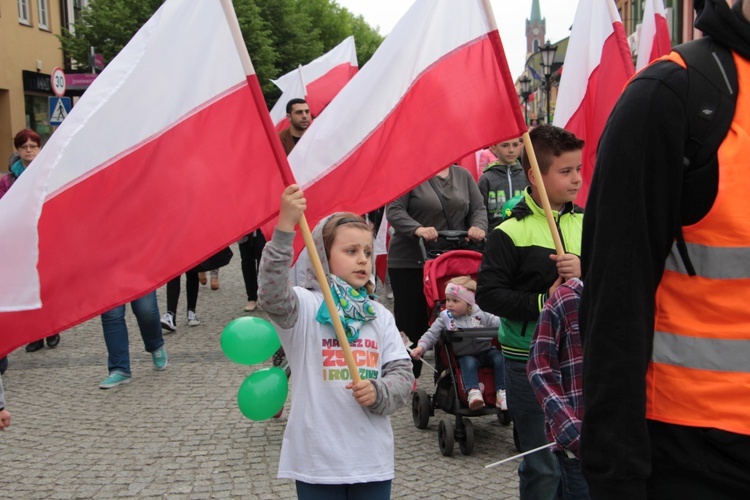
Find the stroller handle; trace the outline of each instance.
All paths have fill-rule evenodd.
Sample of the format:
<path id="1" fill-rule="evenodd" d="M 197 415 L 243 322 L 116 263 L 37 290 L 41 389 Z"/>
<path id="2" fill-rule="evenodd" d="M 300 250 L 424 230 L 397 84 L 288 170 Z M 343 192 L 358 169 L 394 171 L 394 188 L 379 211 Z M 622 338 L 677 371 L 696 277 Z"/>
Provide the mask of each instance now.
<path id="1" fill-rule="evenodd" d="M 424 238 L 420 237 L 418 241 L 424 262 L 430 258 L 434 258 L 448 250 L 461 248 L 468 236 L 468 231 L 464 230 L 442 230 L 437 232 L 438 234 L 438 240 L 443 240 L 449 244 L 449 248 L 443 249 L 432 249 L 428 252 L 425 245 Z"/>

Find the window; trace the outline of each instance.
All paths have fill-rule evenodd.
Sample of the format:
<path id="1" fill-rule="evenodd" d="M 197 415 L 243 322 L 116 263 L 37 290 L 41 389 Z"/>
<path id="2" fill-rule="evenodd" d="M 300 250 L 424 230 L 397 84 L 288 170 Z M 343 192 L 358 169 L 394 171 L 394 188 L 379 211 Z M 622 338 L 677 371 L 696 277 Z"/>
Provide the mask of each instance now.
<path id="1" fill-rule="evenodd" d="M 18 17 L 19 23 L 25 24 L 27 25 L 31 25 L 31 21 L 29 4 L 29 0 L 18 0 L 18 13 L 19 11 Z"/>
<path id="2" fill-rule="evenodd" d="M 48 0 L 38 0 L 38 24 L 41 29 L 49 30 L 49 19 Z"/>

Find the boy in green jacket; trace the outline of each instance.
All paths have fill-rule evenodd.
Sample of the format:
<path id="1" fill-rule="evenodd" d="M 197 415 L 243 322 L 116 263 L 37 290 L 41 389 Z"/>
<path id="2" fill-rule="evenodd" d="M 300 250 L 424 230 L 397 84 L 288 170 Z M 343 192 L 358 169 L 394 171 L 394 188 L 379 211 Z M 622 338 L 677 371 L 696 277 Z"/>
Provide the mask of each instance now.
<path id="1" fill-rule="evenodd" d="M 531 186 L 524 191 L 524 199 L 515 206 L 510 217 L 490 232 L 479 273 L 476 300 L 481 309 L 501 317 L 499 337 L 505 359 L 505 372 L 508 407 L 513 419 L 522 452 L 547 444 L 544 423 L 544 415 L 526 375 L 526 365 L 530 343 L 539 314 L 550 294 L 564 281 L 581 275 L 580 256 L 583 210 L 573 203 L 582 183 L 581 170 L 583 141 L 563 129 L 548 124 L 536 128 L 529 134 L 538 160 L 542 179 L 537 179 L 530 167 L 528 156 L 524 156 L 523 167 Z M 520 499 L 555 498 L 560 476 L 559 465 L 548 449 L 526 456 L 519 467 Z M 565 254 L 557 257 L 538 189 L 540 181 L 544 183 Z"/>

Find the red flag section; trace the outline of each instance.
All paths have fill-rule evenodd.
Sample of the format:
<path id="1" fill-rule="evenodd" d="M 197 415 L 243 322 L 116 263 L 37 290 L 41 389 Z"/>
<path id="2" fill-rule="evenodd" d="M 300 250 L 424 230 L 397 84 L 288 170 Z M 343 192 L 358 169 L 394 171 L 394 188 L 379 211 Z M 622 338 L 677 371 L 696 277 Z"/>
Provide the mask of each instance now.
<path id="1" fill-rule="evenodd" d="M 271 111 L 271 118 L 278 132 L 290 126 L 286 117 L 286 103 L 293 98 L 304 98 L 307 102 L 314 118 L 318 116 L 336 95 L 357 72 L 358 68 L 354 37 L 350 36 L 330 51 L 311 62 L 292 71 L 273 81 L 283 92 Z"/>
<path id="2" fill-rule="evenodd" d="M 565 71 L 561 78 L 553 124 L 564 128 L 584 140 L 582 176 L 583 184 L 575 203 L 585 205 L 595 164 L 599 139 L 608 118 L 627 81 L 635 72 L 624 29 L 613 0 L 580 0 L 571 32 L 565 63 Z"/>
<path id="3" fill-rule="evenodd" d="M 61 331 L 156 288 L 261 225 L 273 212 L 273 208 L 263 211 L 258 207 L 277 207 L 284 182 L 274 148 L 281 149 L 271 127 L 255 75 L 247 76 L 230 32 L 230 23 L 219 1 L 167 0 L 95 81 L 21 178 L 0 202 L 0 273 L 6 281 L 0 293 L 0 356 L 24 344 Z M 210 229 L 210 238 L 200 237 L 198 229 Z M 34 255 L 38 261 L 27 266 L 26 255 Z M 175 89 L 174 81 L 186 83 Z"/>
<path id="4" fill-rule="evenodd" d="M 646 0 L 643 21 L 640 28 L 638 44 L 636 71 L 643 69 L 649 62 L 667 54 L 671 51 L 671 40 L 668 26 L 666 18 L 666 10 L 664 6 L 663 0 Z"/>
<path id="5" fill-rule="evenodd" d="M 311 226 L 330 213 L 344 210 L 364 213 L 379 208 L 432 176 L 447 165 L 490 144 L 522 135 L 525 125 L 500 39 L 491 14 L 485 11 L 483 0 L 448 2 L 417 0 L 369 61 L 329 105 L 325 112 L 305 133 L 289 156 L 291 167 L 308 200 L 307 219 Z"/>

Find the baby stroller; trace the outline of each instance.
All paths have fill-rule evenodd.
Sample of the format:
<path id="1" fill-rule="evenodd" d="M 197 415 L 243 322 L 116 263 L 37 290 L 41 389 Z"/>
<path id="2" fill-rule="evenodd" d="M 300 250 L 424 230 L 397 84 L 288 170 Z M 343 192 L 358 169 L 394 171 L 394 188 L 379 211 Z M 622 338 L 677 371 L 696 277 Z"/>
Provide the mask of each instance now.
<path id="1" fill-rule="evenodd" d="M 435 376 L 435 393 L 430 397 L 424 389 L 415 390 L 412 400 L 412 415 L 415 426 L 420 429 L 427 428 L 430 416 L 438 409 L 455 416 L 455 425 L 448 417 L 441 418 L 438 429 L 438 441 L 441 454 L 451 457 L 456 440 L 463 455 L 470 455 L 474 447 L 474 434 L 473 425 L 468 417 L 496 415 L 501 425 L 509 425 L 511 420 L 508 412 L 495 408 L 496 396 L 492 368 L 479 368 L 480 387 L 483 387 L 483 398 L 487 406 L 475 411 L 469 408 L 460 368 L 453 350 L 453 344 L 469 338 L 491 338 L 497 343 L 497 328 L 473 328 L 454 331 L 443 330 L 440 340 L 435 347 L 435 361 L 437 372 Z M 434 250 L 428 253 L 421 239 L 420 244 L 425 258 L 424 275 L 424 293 L 432 312 L 432 322 L 438 317 L 445 299 L 444 292 L 447 281 L 457 276 L 466 275 L 476 280 L 482 257 L 481 251 L 466 249 L 464 243 L 468 233 L 464 231 L 440 231 L 438 235 L 453 247 L 448 250 Z"/>

